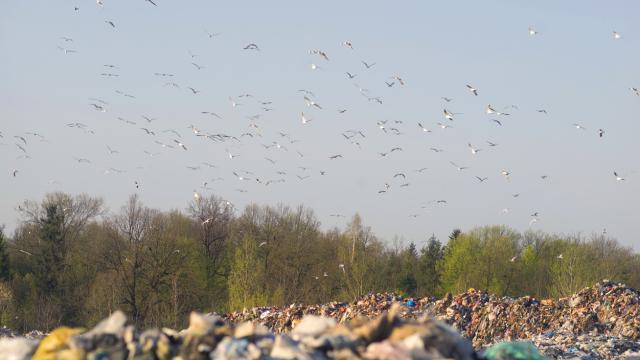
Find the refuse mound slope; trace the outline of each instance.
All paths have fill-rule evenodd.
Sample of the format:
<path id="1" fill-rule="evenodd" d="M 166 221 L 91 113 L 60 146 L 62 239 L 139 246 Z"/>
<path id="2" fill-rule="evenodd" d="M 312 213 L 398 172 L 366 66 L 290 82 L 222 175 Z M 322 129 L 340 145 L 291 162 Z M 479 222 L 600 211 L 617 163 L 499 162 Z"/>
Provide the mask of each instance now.
<path id="1" fill-rule="evenodd" d="M 179 332 L 170 329 L 139 331 L 127 324 L 126 316 L 121 312 L 114 313 L 91 330 L 60 327 L 38 340 L 31 337 L 8 337 L 0 339 L 0 359 L 99 359 L 248 359 L 269 358 L 292 359 L 362 358 L 375 359 L 543 359 L 543 354 L 549 357 L 603 359 L 634 357 L 640 352 L 638 306 L 639 292 L 620 284 L 603 281 L 572 296 L 554 301 L 524 297 L 518 298 L 498 297 L 472 289 L 456 296 L 448 295 L 441 299 L 405 299 L 394 294 L 369 294 L 349 303 L 334 302 L 322 305 L 293 305 L 286 307 L 260 307 L 224 315 L 191 313 L 189 328 Z M 8 336 L 15 335 L 7 330 L 2 333 Z M 521 339 L 531 342 L 506 342 Z"/>

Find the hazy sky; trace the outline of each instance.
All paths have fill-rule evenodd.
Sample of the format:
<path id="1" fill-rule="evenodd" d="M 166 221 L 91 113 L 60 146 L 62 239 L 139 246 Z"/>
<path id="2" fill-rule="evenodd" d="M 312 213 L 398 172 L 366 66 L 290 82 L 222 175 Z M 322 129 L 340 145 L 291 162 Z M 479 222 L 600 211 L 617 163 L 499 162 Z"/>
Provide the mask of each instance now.
<path id="1" fill-rule="evenodd" d="M 526 231 L 534 212 L 540 213 L 532 228 L 557 233 L 600 233 L 604 229 L 625 244 L 635 246 L 640 232 L 640 148 L 638 144 L 640 101 L 630 87 L 640 87 L 639 1 L 252 1 L 197 1 L 155 0 L 157 7 L 143 0 L 105 0 L 103 9 L 93 1 L 0 0 L 0 156 L 1 222 L 12 232 L 17 220 L 16 205 L 26 199 L 40 200 L 48 191 L 102 195 L 113 212 L 135 191 L 149 207 L 184 209 L 195 191 L 225 197 L 241 208 L 248 203 L 303 205 L 313 208 L 325 228 L 343 225 L 357 211 L 380 237 L 390 241 L 395 235 L 421 243 L 433 232 L 442 239 L 454 228 L 468 229 L 476 225 L 503 224 Z M 203 134 L 226 134 L 240 139 L 218 142 L 193 134 L 191 124 Z M 301 89 L 311 90 L 321 109 L 305 104 Z M 359 129 L 366 137 L 354 136 L 355 145 L 340 134 Z M 486 105 L 511 115 L 486 114 Z M 456 114 L 452 122 L 443 117 L 444 108 Z M 309 52 L 316 49 L 326 52 L 329 61 Z M 260 51 L 242 49 L 250 43 L 258 44 Z M 470 93 L 465 84 L 478 88 L 478 97 Z M 189 150 L 179 149 L 173 139 L 179 139 Z M 85 124 L 85 129 L 66 126 L 75 122 Z M 472 155 L 468 143 L 482 150 Z M 103 105 L 107 112 L 97 111 L 92 104 Z M 386 120 L 386 133 L 376 124 Z M 203 111 L 216 112 L 222 119 L 207 115 Z M 300 112 L 312 121 L 303 125 Z M 377 64 L 367 70 L 361 61 Z M 458 171 L 450 162 L 469 168 Z M 232 108 L 229 97 L 242 104 Z M 617 182 L 613 170 L 626 179 Z M 453 127 L 441 130 L 438 121 Z M 238 180 L 233 171 L 251 180 Z M 382 157 L 394 147 L 403 148 Z M 366 98 L 380 97 L 383 104 Z M 141 116 L 156 118 L 151 124 Z M 164 78 L 153 73 L 175 74 Z M 529 26 L 539 33 L 531 37 Z M 353 50 L 341 44 L 351 41 Z M 164 130 L 175 129 L 181 137 Z M 433 132 L 424 132 L 418 122 Z"/>

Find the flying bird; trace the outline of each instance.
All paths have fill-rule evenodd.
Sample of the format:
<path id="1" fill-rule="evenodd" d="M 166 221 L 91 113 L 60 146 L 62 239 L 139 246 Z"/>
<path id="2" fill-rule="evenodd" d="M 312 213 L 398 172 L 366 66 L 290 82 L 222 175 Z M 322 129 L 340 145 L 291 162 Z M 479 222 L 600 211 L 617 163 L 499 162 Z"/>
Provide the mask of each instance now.
<path id="1" fill-rule="evenodd" d="M 531 27 L 529 27 L 528 30 L 528 34 L 532 36 L 537 35 L 538 33 L 538 31 L 537 31 Z"/>
<path id="2" fill-rule="evenodd" d="M 616 179 L 616 181 L 623 181 L 626 179 L 622 177 L 615 171 L 613 173 Z"/>
<path id="3" fill-rule="evenodd" d="M 361 61 L 364 66 L 368 69 L 369 69 L 375 65 L 377 64 L 375 63 L 368 63 L 364 61 Z"/>
<path id="4" fill-rule="evenodd" d="M 478 92 L 477 89 L 468 84 L 466 86 L 471 93 L 476 96 L 478 96 Z"/>

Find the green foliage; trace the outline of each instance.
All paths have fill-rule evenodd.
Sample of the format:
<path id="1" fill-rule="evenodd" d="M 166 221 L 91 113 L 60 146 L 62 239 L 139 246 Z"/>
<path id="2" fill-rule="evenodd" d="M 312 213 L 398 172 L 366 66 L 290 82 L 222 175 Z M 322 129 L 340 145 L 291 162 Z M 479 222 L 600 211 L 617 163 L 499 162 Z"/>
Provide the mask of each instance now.
<path id="1" fill-rule="evenodd" d="M 0 321 L 20 331 L 48 330 L 63 323 L 74 326 L 90 326 L 117 309 L 125 310 L 132 321 L 142 327 L 184 327 L 190 311 L 223 312 L 267 304 L 318 303 L 350 300 L 368 292 L 397 291 L 407 296 L 440 296 L 447 292 L 461 292 L 473 287 L 502 295 L 565 296 L 604 278 L 640 288 L 640 256 L 614 240 L 601 235 L 589 237 L 553 235 L 530 231 L 520 233 L 503 226 L 485 226 L 466 231 L 454 230 L 444 245 L 433 235 L 420 250 L 410 240 L 406 246 L 398 238 L 391 244 L 380 241 L 357 213 L 343 229 L 321 230 L 319 221 L 310 209 L 303 207 L 249 205 L 238 213 L 223 199 L 213 196 L 189 203 L 185 213 L 176 210 L 165 212 L 145 207 L 135 195 L 118 211 L 105 216 L 101 199 L 53 192 L 40 203 L 28 201 L 21 205 L 22 220 L 9 240 L 0 232 Z"/>
<path id="2" fill-rule="evenodd" d="M 229 309 L 234 310 L 240 310 L 260 305 L 266 305 L 267 298 L 262 290 L 264 282 L 264 273 L 258 257 L 258 245 L 252 236 L 246 234 L 235 250 L 233 261 L 230 274 L 228 287 L 229 291 Z"/>
<path id="3" fill-rule="evenodd" d="M 10 281 L 10 262 L 9 255 L 7 247 L 7 241 L 4 234 L 4 228 L 0 226 L 0 281 Z"/>

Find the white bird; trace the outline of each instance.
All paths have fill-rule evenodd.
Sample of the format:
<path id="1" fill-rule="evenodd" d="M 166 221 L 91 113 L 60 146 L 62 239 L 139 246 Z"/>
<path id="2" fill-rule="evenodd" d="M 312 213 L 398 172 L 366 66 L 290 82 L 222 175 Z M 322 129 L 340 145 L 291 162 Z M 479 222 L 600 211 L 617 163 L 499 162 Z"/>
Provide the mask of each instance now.
<path id="1" fill-rule="evenodd" d="M 301 114 L 301 120 L 302 124 L 307 124 L 312 120 L 305 117 L 305 116 L 303 112 Z"/>
<path id="2" fill-rule="evenodd" d="M 16 177 L 19 171 L 20 170 L 14 169 L 12 172 L 12 176 L 15 177 Z"/>
<path id="3" fill-rule="evenodd" d="M 351 49 L 352 51 L 353 49 L 353 47 L 351 42 L 349 41 L 345 41 L 341 44 Z"/>
<path id="4" fill-rule="evenodd" d="M 560 254 L 556 257 L 559 259 L 563 259 L 563 254 Z"/>
<path id="5" fill-rule="evenodd" d="M 616 178 L 617 181 L 623 181 L 626 179 L 622 177 L 615 171 L 613 173 Z"/>
<path id="6" fill-rule="evenodd" d="M 528 34 L 532 36 L 538 34 L 538 31 L 537 31 L 531 27 L 529 27 L 528 30 Z"/>
<path id="7" fill-rule="evenodd" d="M 199 202 L 201 198 L 200 194 L 196 191 L 194 190 L 193 196 L 195 201 L 198 202 Z"/>
<path id="8" fill-rule="evenodd" d="M 482 150 L 480 149 L 474 148 L 471 143 L 468 143 L 468 147 L 469 147 L 472 154 L 474 155 L 478 153 L 478 152 Z"/>
<path id="9" fill-rule="evenodd" d="M 345 271 L 345 265 L 343 264 L 339 264 L 339 268 L 341 268 L 344 273 Z"/>
<path id="10" fill-rule="evenodd" d="M 572 125 L 577 129 L 582 130 L 586 130 L 586 128 L 579 124 L 576 123 Z"/>
<path id="11" fill-rule="evenodd" d="M 446 109 L 443 110 L 443 111 L 445 118 L 451 121 L 453 121 L 453 116 L 454 114 L 450 112 Z"/>
<path id="12" fill-rule="evenodd" d="M 497 111 L 489 104 L 488 104 L 486 108 L 486 113 L 488 114 L 505 115 L 509 115 L 508 113 L 504 113 Z"/>
<path id="13" fill-rule="evenodd" d="M 478 94 L 477 89 L 468 84 L 466 86 L 473 95 L 478 96 Z"/>
<path id="14" fill-rule="evenodd" d="M 418 123 L 418 125 L 422 130 L 424 132 L 430 132 L 432 131 L 426 128 L 420 123 Z"/>
<path id="15" fill-rule="evenodd" d="M 264 241 L 260 243 L 259 246 L 260 247 L 261 247 L 267 244 L 267 243 L 268 242 Z"/>
<path id="16" fill-rule="evenodd" d="M 534 223 L 535 223 L 539 220 L 538 219 L 534 217 L 534 218 L 531 219 L 529 223 L 530 228 Z"/>
<path id="17" fill-rule="evenodd" d="M 514 263 L 517 258 L 517 256 L 515 256 L 511 258 L 510 261 L 510 262 Z"/>
<path id="18" fill-rule="evenodd" d="M 180 147 L 184 150 L 185 150 L 186 152 L 187 148 L 184 144 L 179 141 L 175 139 L 173 141 Z"/>
<path id="19" fill-rule="evenodd" d="M 613 36 L 614 40 L 617 40 L 622 38 L 620 34 L 616 31 L 613 31 Z"/>
<path id="20" fill-rule="evenodd" d="M 459 171 L 461 171 L 467 169 L 467 167 L 457 165 L 456 163 L 450 161 L 450 164 L 454 166 Z"/>

